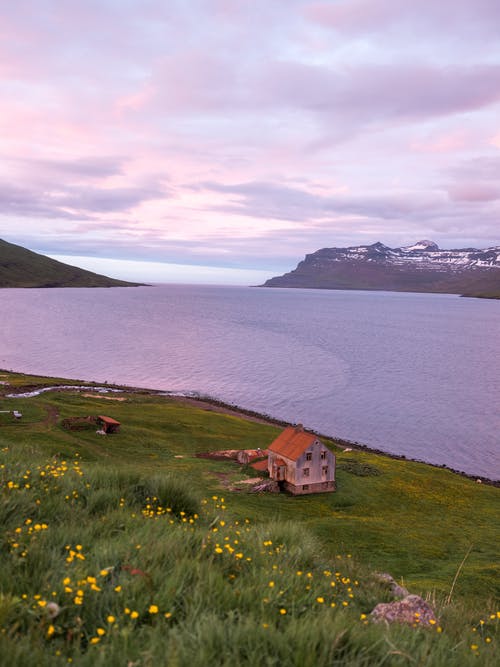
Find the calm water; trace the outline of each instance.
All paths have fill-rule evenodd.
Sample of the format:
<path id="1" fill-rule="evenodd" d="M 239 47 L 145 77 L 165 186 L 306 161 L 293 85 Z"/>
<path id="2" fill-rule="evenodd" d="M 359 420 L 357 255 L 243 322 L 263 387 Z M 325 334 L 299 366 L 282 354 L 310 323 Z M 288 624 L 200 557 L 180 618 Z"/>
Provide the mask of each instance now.
<path id="1" fill-rule="evenodd" d="M 21 290 L 1 289 L 0 367 L 14 370 L 186 392 L 198 392 L 335 435 L 387 451 L 490 477 L 499 478 L 499 448 L 500 302 L 450 296 L 368 292 L 177 286 L 144 288 Z"/>

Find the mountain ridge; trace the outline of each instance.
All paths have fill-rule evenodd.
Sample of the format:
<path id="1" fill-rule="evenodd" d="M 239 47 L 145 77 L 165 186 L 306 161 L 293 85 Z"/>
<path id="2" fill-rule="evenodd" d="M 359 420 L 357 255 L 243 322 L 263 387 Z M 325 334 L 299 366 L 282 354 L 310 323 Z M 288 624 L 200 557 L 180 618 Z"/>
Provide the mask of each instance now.
<path id="1" fill-rule="evenodd" d="M 423 240 L 409 246 L 391 248 L 379 241 L 373 244 L 335 248 L 323 248 L 306 255 L 294 270 L 266 281 L 263 287 L 290 287 L 301 288 L 371 290 L 448 293 L 487 298 L 500 298 L 500 245 L 484 249 L 468 248 L 443 250 L 433 241 Z"/>
<path id="2" fill-rule="evenodd" d="M 41 288 L 64 287 L 127 287 L 138 286 L 141 284 L 111 278 L 60 262 L 46 256 L 0 239 L 0 288 Z"/>

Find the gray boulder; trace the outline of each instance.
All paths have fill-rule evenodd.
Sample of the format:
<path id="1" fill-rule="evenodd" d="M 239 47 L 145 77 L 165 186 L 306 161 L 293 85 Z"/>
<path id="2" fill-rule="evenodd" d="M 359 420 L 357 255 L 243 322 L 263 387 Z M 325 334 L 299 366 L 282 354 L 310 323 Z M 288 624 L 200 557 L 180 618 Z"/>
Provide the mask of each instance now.
<path id="1" fill-rule="evenodd" d="M 419 596 L 410 594 L 405 596 L 402 600 L 398 600 L 388 603 L 379 603 L 370 614 L 372 621 L 376 622 L 397 623 L 415 626 L 428 626 L 437 623 L 434 612 L 428 603 Z"/>

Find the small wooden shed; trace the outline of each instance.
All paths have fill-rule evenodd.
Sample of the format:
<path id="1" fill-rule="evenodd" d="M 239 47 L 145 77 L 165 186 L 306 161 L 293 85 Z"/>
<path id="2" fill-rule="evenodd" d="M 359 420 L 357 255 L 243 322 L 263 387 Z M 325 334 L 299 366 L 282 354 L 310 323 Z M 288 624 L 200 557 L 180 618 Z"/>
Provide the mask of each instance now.
<path id="1" fill-rule="evenodd" d="M 117 433 L 120 428 L 120 422 L 112 418 L 107 416 L 100 415 L 96 418 L 98 419 L 98 423 L 102 430 L 107 434 Z"/>

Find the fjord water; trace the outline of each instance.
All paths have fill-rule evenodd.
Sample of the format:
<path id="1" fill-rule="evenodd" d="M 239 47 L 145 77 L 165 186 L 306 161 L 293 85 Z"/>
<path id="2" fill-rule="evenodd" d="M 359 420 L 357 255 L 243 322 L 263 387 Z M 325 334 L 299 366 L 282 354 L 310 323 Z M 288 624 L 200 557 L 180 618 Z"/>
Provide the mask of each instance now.
<path id="1" fill-rule="evenodd" d="M 1 290 L 0 367 L 25 372 L 207 395 L 253 410 L 389 452 L 492 478 L 499 478 L 499 453 L 500 302 L 429 294 L 164 285 L 144 288 Z"/>

